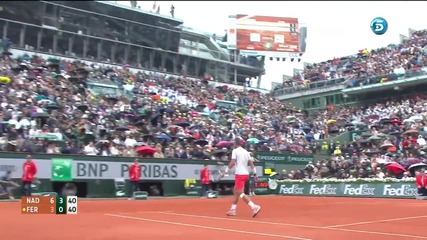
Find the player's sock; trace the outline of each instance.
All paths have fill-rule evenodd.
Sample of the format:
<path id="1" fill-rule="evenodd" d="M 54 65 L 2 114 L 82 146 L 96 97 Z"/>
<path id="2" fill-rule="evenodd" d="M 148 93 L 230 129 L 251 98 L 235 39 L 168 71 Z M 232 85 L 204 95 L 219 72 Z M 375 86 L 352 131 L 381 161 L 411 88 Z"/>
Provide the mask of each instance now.
<path id="1" fill-rule="evenodd" d="M 232 204 L 230 210 L 235 211 L 237 209 L 237 205 L 236 204 Z"/>
<path id="2" fill-rule="evenodd" d="M 247 204 L 252 208 L 253 208 L 257 205 L 255 204 L 251 201 Z"/>

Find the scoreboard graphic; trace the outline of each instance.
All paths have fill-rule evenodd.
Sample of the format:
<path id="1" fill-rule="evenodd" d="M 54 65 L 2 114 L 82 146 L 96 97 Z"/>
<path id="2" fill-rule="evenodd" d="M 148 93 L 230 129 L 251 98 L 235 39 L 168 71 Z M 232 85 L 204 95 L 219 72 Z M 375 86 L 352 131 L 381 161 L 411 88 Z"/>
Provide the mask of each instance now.
<path id="1" fill-rule="evenodd" d="M 300 43 L 299 24 L 297 18 L 260 16 L 254 15 L 236 15 L 228 17 L 231 25 L 229 28 L 227 35 L 228 43 L 229 47 L 245 52 L 258 52 L 261 56 L 264 52 L 299 53 L 300 51 Z"/>
<path id="2" fill-rule="evenodd" d="M 21 197 L 21 213 L 24 214 L 78 214 L 78 198 L 75 196 L 30 196 L 28 197 Z"/>

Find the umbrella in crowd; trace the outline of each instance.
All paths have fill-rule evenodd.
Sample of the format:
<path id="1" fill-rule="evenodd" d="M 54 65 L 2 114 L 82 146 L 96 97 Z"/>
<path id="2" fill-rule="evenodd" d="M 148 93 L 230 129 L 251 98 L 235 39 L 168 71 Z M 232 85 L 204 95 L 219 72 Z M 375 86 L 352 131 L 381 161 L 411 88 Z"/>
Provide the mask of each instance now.
<path id="1" fill-rule="evenodd" d="M 136 151 L 137 153 L 141 155 L 154 154 L 156 151 L 157 150 L 153 148 L 148 146 L 141 146 L 137 148 Z"/>
<path id="2" fill-rule="evenodd" d="M 419 132 L 420 131 L 413 129 L 411 129 L 406 131 L 402 134 L 407 135 L 409 135 L 418 134 Z"/>
<path id="3" fill-rule="evenodd" d="M 416 164 L 412 164 L 408 169 L 409 172 L 410 170 L 411 175 L 415 175 L 415 173 L 414 172 L 418 170 L 420 170 L 427 169 L 427 165 L 424 163 L 414 163 Z"/>
<path id="4" fill-rule="evenodd" d="M 391 163 L 386 166 L 386 168 L 396 174 L 396 175 L 406 171 L 406 170 L 403 166 L 398 163 Z"/>
<path id="5" fill-rule="evenodd" d="M 155 137 L 155 138 L 166 141 L 168 142 L 172 140 L 172 138 L 166 134 L 164 133 L 162 133 L 156 136 Z"/>
<path id="6" fill-rule="evenodd" d="M 248 143 L 252 145 L 255 144 L 257 144 L 261 141 L 259 139 L 255 138 L 251 138 L 247 140 Z"/>
<path id="7" fill-rule="evenodd" d="M 230 146 L 234 143 L 230 141 L 222 141 L 220 142 L 216 145 L 218 148 L 225 148 Z"/>
<path id="8" fill-rule="evenodd" d="M 204 146 L 208 144 L 209 142 L 207 140 L 201 139 L 203 140 L 198 140 L 194 142 L 196 145 Z"/>

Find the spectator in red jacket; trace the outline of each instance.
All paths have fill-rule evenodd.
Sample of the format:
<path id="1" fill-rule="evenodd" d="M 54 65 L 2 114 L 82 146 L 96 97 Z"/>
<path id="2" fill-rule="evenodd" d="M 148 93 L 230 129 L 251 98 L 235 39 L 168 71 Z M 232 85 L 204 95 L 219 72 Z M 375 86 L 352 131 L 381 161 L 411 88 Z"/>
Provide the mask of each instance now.
<path id="1" fill-rule="evenodd" d="M 427 175 L 426 173 L 421 171 L 418 171 L 414 174 L 416 174 L 416 184 L 418 188 L 418 195 L 423 196 L 427 196 Z"/>
<path id="2" fill-rule="evenodd" d="M 132 198 L 135 191 L 139 191 L 139 183 L 141 179 L 141 166 L 139 163 L 139 162 L 138 158 L 135 158 L 134 163 L 130 166 L 129 171 L 129 176 L 131 184 L 130 198 Z"/>
<path id="3" fill-rule="evenodd" d="M 22 180 L 23 184 L 22 185 L 22 195 L 25 196 L 31 196 L 31 186 L 33 181 L 35 180 L 37 172 L 37 167 L 31 156 L 32 155 L 28 155 L 26 161 L 23 165 L 23 173 Z"/>
<path id="4" fill-rule="evenodd" d="M 206 163 L 200 173 L 200 178 L 202 186 L 201 192 L 202 196 L 202 197 L 206 197 L 207 193 L 210 189 L 212 180 L 211 176 L 211 172 Z"/>

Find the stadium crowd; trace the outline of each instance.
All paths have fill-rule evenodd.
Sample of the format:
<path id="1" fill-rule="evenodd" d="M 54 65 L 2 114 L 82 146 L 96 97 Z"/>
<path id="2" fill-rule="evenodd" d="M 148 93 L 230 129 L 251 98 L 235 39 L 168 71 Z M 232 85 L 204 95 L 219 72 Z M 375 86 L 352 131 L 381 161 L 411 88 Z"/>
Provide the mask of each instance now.
<path id="1" fill-rule="evenodd" d="M 332 119 L 336 116 L 340 116 L 344 120 L 340 126 L 353 130 L 367 130 L 353 142 L 341 144 L 330 142 L 324 142 L 316 146 L 318 151 L 333 155 L 331 159 L 308 164 L 305 169 L 282 173 L 281 178 L 289 178 L 293 179 L 334 177 L 338 178 L 377 177 L 381 178 L 389 176 L 393 177 L 404 178 L 411 175 L 410 171 L 403 171 L 413 164 L 422 162 L 426 163 L 426 144 L 425 140 L 427 103 L 425 95 L 418 95 L 402 99 L 397 98 L 368 106 L 336 109 L 325 111 L 324 115 Z M 291 81 L 284 83 L 285 92 L 301 91 L 338 84 L 343 84 L 347 87 L 354 87 L 396 80 L 405 77 L 409 77 L 426 74 L 427 68 L 426 48 L 427 44 L 427 30 L 415 32 L 401 44 L 370 51 L 366 49 L 353 56 L 338 58 L 307 67 L 303 73 L 298 75 Z M 402 171 L 393 171 L 387 168 L 388 164 L 397 162 L 402 167 Z M 331 112 L 336 112 L 330 116 Z"/>
<path id="2" fill-rule="evenodd" d="M 427 66 L 427 59 L 425 59 L 427 39 L 427 30 L 414 32 L 408 39 L 402 41 L 402 43 L 397 45 L 391 44 L 386 47 L 374 50 L 360 50 L 358 54 L 351 56 L 339 58 L 307 66 L 305 70 L 299 74 L 295 75 L 294 79 L 284 82 L 283 86 L 276 88 L 281 92 L 291 92 L 308 90 L 314 88 L 320 88 L 338 84 L 345 84 L 346 87 L 352 87 L 379 83 L 396 80 L 405 76 L 412 76 L 422 74 L 422 68 Z"/>
<path id="3" fill-rule="evenodd" d="M 281 103 L 272 97 L 255 91 L 237 90 L 227 85 L 212 87 L 208 81 L 173 76 L 145 71 L 135 72 L 128 65 L 109 67 L 77 61 L 50 59 L 27 55 L 12 57 L 4 46 L 0 69 L 0 150 L 36 153 L 61 154 L 77 154 L 111 156 L 226 160 L 234 138 L 242 138 L 250 151 L 272 151 L 285 153 L 330 154 L 333 158 L 308 164 L 306 168 L 283 175 L 283 177 L 297 179 L 311 177 L 365 177 L 381 175 L 382 165 L 389 162 L 397 162 L 405 167 L 424 160 L 426 143 L 424 136 L 427 127 L 424 115 L 427 111 L 427 97 L 422 95 L 361 107 L 338 107 L 325 109 L 309 116 L 288 103 Z M 427 43 L 425 30 L 414 34 L 405 44 L 369 52 L 350 58 L 327 62 L 306 70 L 304 80 L 319 81 L 347 74 L 359 77 L 368 77 L 391 73 L 398 67 L 406 70 L 424 67 L 427 62 L 421 47 Z M 355 130 L 366 130 L 352 143 L 323 140 L 341 133 Z M 100 94 L 89 87 L 90 83 L 116 84 L 122 89 L 108 95 Z M 221 105 L 220 101 L 236 103 L 237 108 Z M 400 178 L 404 176 L 404 171 L 393 175 Z M 337 71 L 344 67 L 350 71 Z M 393 174 L 389 170 L 382 174 Z"/>
<path id="4" fill-rule="evenodd" d="M 346 130 L 363 130 L 360 135 L 356 136 L 353 142 L 342 143 L 330 141 L 320 141 L 316 146 L 318 152 L 333 157 L 308 164 L 305 168 L 296 171 L 282 172 L 281 179 L 324 178 L 330 177 L 339 178 L 393 177 L 402 178 L 414 175 L 408 169 L 412 164 L 427 163 L 427 146 L 425 138 L 427 134 L 427 95 L 418 94 L 409 98 L 395 99 L 371 105 L 365 108 L 353 107 L 334 109 L 335 116 L 341 116 L 342 121 L 340 125 L 346 127 Z M 397 166 L 396 171 L 393 169 Z"/>
<path id="5" fill-rule="evenodd" d="M 71 62 L 26 55 L 17 58 L 4 54 L 1 63 L 1 128 L 2 136 L 0 146 L 2 150 L 38 153 L 62 154 L 78 154 L 112 156 L 144 156 L 207 159 L 221 159 L 227 154 L 233 138 L 238 137 L 244 138 L 251 151 L 267 150 L 288 152 L 311 153 L 315 145 L 313 140 L 326 136 L 324 122 L 319 118 L 315 124 L 309 124 L 311 119 L 289 104 L 282 104 L 270 97 L 255 91 L 241 91 L 224 86 L 217 88 L 211 87 L 208 81 L 200 81 L 182 77 L 178 78 L 161 74 L 142 72 L 132 72 L 128 65 L 112 68 L 105 68 L 94 64 L 88 65 L 83 62 Z M 99 95 L 88 87 L 92 83 L 115 84 L 123 87 L 123 91 L 108 95 Z M 217 101 L 234 102 L 238 109 L 216 105 Z M 311 129 L 317 129 L 313 134 L 303 135 Z"/>

